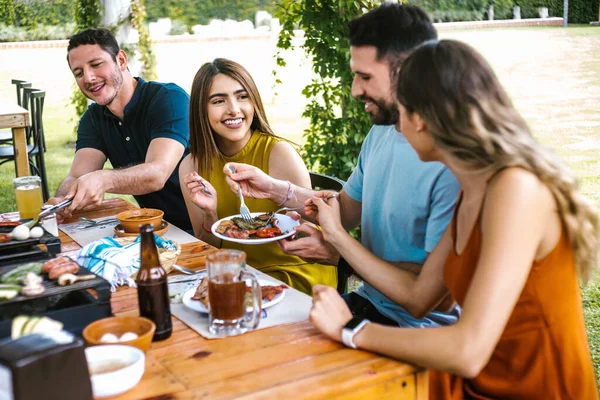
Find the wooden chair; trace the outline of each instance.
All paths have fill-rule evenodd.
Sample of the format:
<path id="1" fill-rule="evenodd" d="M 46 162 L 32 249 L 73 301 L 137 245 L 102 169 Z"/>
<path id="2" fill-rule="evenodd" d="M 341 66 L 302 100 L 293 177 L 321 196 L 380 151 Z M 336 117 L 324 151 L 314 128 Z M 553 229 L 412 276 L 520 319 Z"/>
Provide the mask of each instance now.
<path id="1" fill-rule="evenodd" d="M 23 105 L 27 105 L 30 113 L 31 123 L 30 131 L 31 137 L 31 143 L 27 145 L 27 149 L 30 167 L 33 173 L 41 177 L 42 184 L 42 192 L 45 202 L 50 198 L 46 171 L 44 154 L 46 150 L 45 146 L 43 122 L 42 120 L 45 95 L 45 91 L 33 88 L 25 88 L 22 96 Z M 14 150 L 13 146 L 0 146 L 0 165 L 15 160 Z"/>
<path id="2" fill-rule="evenodd" d="M 343 189 L 345 182 L 340 179 L 335 177 L 317 173 L 309 172 L 311 181 L 312 188 L 316 190 L 331 190 L 339 192 Z M 346 264 L 338 265 L 337 272 L 338 283 L 337 286 L 337 291 L 341 294 L 347 293 L 348 278 L 352 273 Z"/>

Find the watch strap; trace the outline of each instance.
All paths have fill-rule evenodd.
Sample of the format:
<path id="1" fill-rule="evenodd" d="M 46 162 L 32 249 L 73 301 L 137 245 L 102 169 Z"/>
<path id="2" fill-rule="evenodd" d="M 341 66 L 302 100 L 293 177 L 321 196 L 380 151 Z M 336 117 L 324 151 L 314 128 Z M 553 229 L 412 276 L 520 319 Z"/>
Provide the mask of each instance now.
<path id="1" fill-rule="evenodd" d="M 364 328 L 368 322 L 371 322 L 367 319 L 363 319 L 355 328 L 351 329 L 344 327 L 342 331 L 342 342 L 348 347 L 355 349 L 357 348 L 353 340 L 354 336 Z"/>

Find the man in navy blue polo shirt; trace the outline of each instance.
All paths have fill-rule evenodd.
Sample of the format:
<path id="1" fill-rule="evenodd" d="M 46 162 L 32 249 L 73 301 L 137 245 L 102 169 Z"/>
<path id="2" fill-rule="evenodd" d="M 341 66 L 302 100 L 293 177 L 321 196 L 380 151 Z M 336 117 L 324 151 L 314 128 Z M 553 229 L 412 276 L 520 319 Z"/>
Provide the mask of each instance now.
<path id="1" fill-rule="evenodd" d="M 105 193 L 129 194 L 134 196 L 141 207 L 157 208 L 164 211 L 166 220 L 183 229 L 190 230 L 191 226 L 180 188 L 178 174 L 179 163 L 188 152 L 189 142 L 188 123 L 189 97 L 183 89 L 172 83 L 146 82 L 142 79 L 133 77 L 127 67 L 128 61 L 126 53 L 120 49 L 113 35 L 107 29 L 89 29 L 73 36 L 69 41 L 67 60 L 78 85 L 84 95 L 95 102 L 89 106 L 79 122 L 75 156 L 69 174 L 61 184 L 52 203 L 67 197 L 73 198 L 73 203 L 64 211 L 65 215 L 89 205 L 101 203 Z M 108 158 L 114 169 L 102 169 Z"/>

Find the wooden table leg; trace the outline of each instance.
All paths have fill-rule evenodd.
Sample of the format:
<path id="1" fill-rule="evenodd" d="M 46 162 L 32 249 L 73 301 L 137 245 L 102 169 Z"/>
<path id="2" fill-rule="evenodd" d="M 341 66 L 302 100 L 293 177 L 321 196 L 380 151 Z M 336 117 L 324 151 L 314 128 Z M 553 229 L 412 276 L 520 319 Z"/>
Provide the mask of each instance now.
<path id="1" fill-rule="evenodd" d="M 28 158 L 26 142 L 26 133 L 25 128 L 21 127 L 16 128 L 12 128 L 13 138 L 13 143 L 15 154 L 15 161 L 16 175 L 17 177 L 30 175 L 30 172 Z"/>

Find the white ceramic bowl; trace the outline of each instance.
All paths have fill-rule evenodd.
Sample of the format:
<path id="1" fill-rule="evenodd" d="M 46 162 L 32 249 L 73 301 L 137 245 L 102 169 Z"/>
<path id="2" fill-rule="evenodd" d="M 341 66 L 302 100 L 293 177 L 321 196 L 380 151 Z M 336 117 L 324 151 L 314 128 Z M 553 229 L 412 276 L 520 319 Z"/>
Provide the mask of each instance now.
<path id="1" fill-rule="evenodd" d="M 86 355 L 92 386 L 93 394 L 95 398 L 101 398 L 113 396 L 126 392 L 135 386 L 141 379 L 144 373 L 145 367 L 145 357 L 144 352 L 137 348 L 132 346 L 122 345 L 103 345 L 89 347 L 84 350 Z"/>

